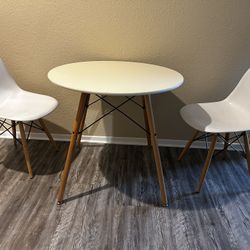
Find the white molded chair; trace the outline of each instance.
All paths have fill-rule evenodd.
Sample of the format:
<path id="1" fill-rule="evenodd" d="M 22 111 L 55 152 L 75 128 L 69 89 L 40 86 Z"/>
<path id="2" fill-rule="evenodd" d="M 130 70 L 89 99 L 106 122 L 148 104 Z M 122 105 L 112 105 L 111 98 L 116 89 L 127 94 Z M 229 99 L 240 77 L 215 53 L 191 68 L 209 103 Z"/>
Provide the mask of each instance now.
<path id="1" fill-rule="evenodd" d="M 16 126 L 18 123 L 19 127 L 24 154 L 30 178 L 33 178 L 32 170 L 29 153 L 25 132 L 24 128 L 24 124 L 28 122 L 38 120 L 40 124 L 34 127 L 39 128 L 44 131 L 53 145 L 57 151 L 57 147 L 42 118 L 51 112 L 56 108 L 58 104 L 57 100 L 49 96 L 42 95 L 26 91 L 21 89 L 14 80 L 9 74 L 3 62 L 0 57 L 0 119 L 0 127 L 4 128 L 13 135 L 14 145 L 18 140 L 16 137 Z M 7 128 L 9 123 L 5 121 L 10 119 L 11 123 L 11 127 Z M 12 128 L 12 133 L 10 132 L 10 128 Z"/>
<path id="2" fill-rule="evenodd" d="M 181 160 L 190 147 L 193 142 L 199 138 L 198 135 L 201 132 L 205 132 L 207 136 L 212 136 L 212 140 L 197 188 L 196 192 L 200 192 L 214 152 L 214 150 L 218 137 L 223 139 L 224 143 L 224 152 L 232 143 L 232 142 L 239 139 L 242 135 L 244 139 L 245 150 L 248 166 L 248 170 L 250 174 L 250 160 L 249 145 L 247 131 L 250 130 L 250 67 L 243 76 L 238 84 L 228 97 L 223 100 L 218 102 L 204 103 L 190 104 L 185 106 L 181 109 L 180 113 L 185 122 L 195 129 L 195 133 L 185 146 L 178 159 Z M 234 133 L 237 132 L 241 134 L 237 137 L 230 137 L 230 133 Z M 226 134 L 222 137 L 221 133 Z"/>

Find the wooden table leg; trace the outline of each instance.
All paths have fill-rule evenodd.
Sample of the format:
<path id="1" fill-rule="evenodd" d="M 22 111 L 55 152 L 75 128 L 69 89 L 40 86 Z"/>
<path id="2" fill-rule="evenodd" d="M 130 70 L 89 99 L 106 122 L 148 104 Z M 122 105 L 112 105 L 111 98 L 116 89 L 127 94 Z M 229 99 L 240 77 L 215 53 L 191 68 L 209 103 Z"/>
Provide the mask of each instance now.
<path id="1" fill-rule="evenodd" d="M 13 137 L 13 141 L 15 148 L 17 146 L 16 135 L 16 122 L 13 120 L 11 120 L 12 128 Z"/>
<path id="2" fill-rule="evenodd" d="M 149 126 L 146 110 L 144 97 L 142 97 L 142 101 L 143 105 L 144 115 L 145 127 L 148 132 L 149 130 Z M 147 140 L 148 145 L 151 145 L 151 140 L 150 135 L 151 134 L 147 133 L 146 132 Z"/>
<path id="3" fill-rule="evenodd" d="M 56 143 L 55 142 L 46 125 L 44 121 L 42 120 L 44 119 L 39 119 L 39 122 L 43 130 L 49 139 L 51 143 L 54 147 L 57 152 L 59 150 Z"/>
<path id="4" fill-rule="evenodd" d="M 208 169 L 210 165 L 211 161 L 214 151 L 217 139 L 217 134 L 214 134 L 212 138 L 212 141 L 207 155 L 205 163 L 203 168 L 202 173 L 200 177 L 198 185 L 196 191 L 198 193 L 200 192 L 206 176 Z"/>
<path id="5" fill-rule="evenodd" d="M 196 129 L 192 137 L 187 143 L 181 153 L 178 158 L 178 162 L 179 160 L 180 162 L 189 149 L 193 142 L 196 138 L 199 133 L 198 129 L 197 131 Z"/>
<path id="6" fill-rule="evenodd" d="M 157 137 L 155 129 L 154 119 L 152 107 L 151 100 L 150 96 L 143 96 L 145 104 L 145 108 L 147 117 L 148 125 L 149 125 L 150 137 L 153 150 L 154 159 L 155 161 L 158 179 L 159 184 L 160 188 L 162 205 L 165 206 L 167 206 L 167 196 L 165 186 L 164 178 L 161 161 L 158 145 L 157 141 Z"/>
<path id="7" fill-rule="evenodd" d="M 83 130 L 86 117 L 88 105 L 89 103 L 90 94 L 87 94 L 87 95 L 84 106 L 85 106 L 83 115 L 80 126 L 79 131 L 78 137 L 77 140 L 77 144 L 80 149 L 81 145 L 82 132 L 83 134 L 82 130 Z"/>
<path id="8" fill-rule="evenodd" d="M 26 163 L 28 170 L 30 178 L 33 178 L 33 176 L 31 164 L 29 152 L 28 145 L 26 139 L 26 137 L 23 124 L 20 120 L 20 122 L 18 122 L 19 126 L 19 128 L 21 136 L 21 140 L 24 154 L 26 162 Z"/>
<path id="9" fill-rule="evenodd" d="M 248 171 L 250 175 L 250 156 L 249 145 L 249 141 L 247 132 L 244 132 L 243 134 L 244 140 L 245 150 L 248 166 Z"/>
<path id="10" fill-rule="evenodd" d="M 58 204 L 62 204 L 63 200 L 64 193 L 67 180 L 69 172 L 71 165 L 72 158 L 74 149 L 78 134 L 79 130 L 80 123 L 81 123 L 85 107 L 85 105 L 86 99 L 88 94 L 86 94 L 82 93 L 80 99 L 77 112 L 76 117 L 73 124 L 73 130 L 71 135 L 70 144 L 69 146 L 65 164 L 63 172 L 61 176 L 60 189 L 59 187 L 58 198 Z"/>

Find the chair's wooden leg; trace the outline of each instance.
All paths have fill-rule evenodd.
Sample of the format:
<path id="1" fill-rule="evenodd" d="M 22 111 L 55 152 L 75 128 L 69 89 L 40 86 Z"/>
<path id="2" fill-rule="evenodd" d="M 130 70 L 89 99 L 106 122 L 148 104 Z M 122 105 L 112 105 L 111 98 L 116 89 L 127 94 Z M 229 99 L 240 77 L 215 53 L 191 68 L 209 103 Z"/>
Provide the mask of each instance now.
<path id="1" fill-rule="evenodd" d="M 87 96 L 85 100 L 84 107 L 83 115 L 82 118 L 79 130 L 80 131 L 78 135 L 77 142 L 78 147 L 80 148 L 81 147 L 81 143 L 82 133 L 84 132 L 82 132 L 84 125 L 87 112 L 87 110 L 89 102 L 90 94 L 87 94 Z"/>
<path id="2" fill-rule="evenodd" d="M 67 180 L 71 164 L 73 153 L 79 130 L 79 128 L 82 118 L 85 107 L 84 103 L 85 103 L 87 96 L 87 94 L 82 93 L 80 99 L 77 112 L 76 117 L 73 124 L 73 130 L 71 136 L 70 142 L 67 155 L 63 172 L 61 176 L 60 186 L 57 199 L 58 199 L 58 204 L 62 204 L 63 200 L 64 193 Z"/>
<path id="3" fill-rule="evenodd" d="M 28 170 L 30 178 L 33 178 L 32 168 L 30 158 L 28 146 L 26 139 L 26 137 L 23 124 L 21 121 L 19 123 L 18 121 L 21 138 L 22 146 L 23 146 L 23 150 L 26 162 L 26 163 Z"/>
<path id="4" fill-rule="evenodd" d="M 178 158 L 178 161 L 182 160 L 182 159 L 189 149 L 193 142 L 196 138 L 199 133 L 198 129 L 197 131 L 196 129 L 192 137 L 187 143 L 181 153 Z"/>
<path id="5" fill-rule="evenodd" d="M 250 156 L 249 145 L 249 141 L 247 132 L 244 132 L 243 134 L 244 140 L 245 150 L 248 166 L 248 171 L 250 175 Z"/>
<path id="6" fill-rule="evenodd" d="M 144 115 L 145 127 L 148 132 L 149 130 L 149 125 L 148 121 L 147 114 L 146 110 L 144 97 L 142 97 L 142 101 L 143 105 Z M 148 133 L 146 133 L 147 139 L 147 141 L 148 145 L 152 145 L 151 142 L 150 134 Z"/>
<path id="7" fill-rule="evenodd" d="M 167 206 L 167 195 L 165 187 L 164 177 L 162 167 L 160 155 L 158 146 L 157 141 L 157 137 L 155 128 L 153 112 L 152 107 L 151 100 L 150 96 L 143 96 L 145 104 L 145 107 L 147 119 L 149 127 L 150 135 L 150 140 L 152 145 L 154 158 L 156 166 L 157 173 L 159 185 L 160 187 L 162 206 Z"/>
<path id="8" fill-rule="evenodd" d="M 229 136 L 230 138 L 230 133 L 225 133 L 225 138 L 224 145 L 223 149 L 224 151 L 223 154 L 225 158 L 226 156 L 228 146 Z"/>
<path id="9" fill-rule="evenodd" d="M 44 121 L 42 121 L 44 120 L 40 118 L 39 121 L 40 124 L 45 134 L 46 134 L 49 139 L 51 143 L 57 152 L 59 150 L 58 147 L 49 131 Z"/>
<path id="10" fill-rule="evenodd" d="M 17 146 L 16 135 L 16 122 L 13 120 L 11 120 L 12 127 L 13 141 L 15 148 Z"/>
<path id="11" fill-rule="evenodd" d="M 204 166 L 200 177 L 199 182 L 197 187 L 196 192 L 199 193 L 201 189 L 206 175 L 211 162 L 211 161 L 214 151 L 217 139 L 217 134 L 214 134 L 212 137 L 212 141 L 208 152 Z"/>

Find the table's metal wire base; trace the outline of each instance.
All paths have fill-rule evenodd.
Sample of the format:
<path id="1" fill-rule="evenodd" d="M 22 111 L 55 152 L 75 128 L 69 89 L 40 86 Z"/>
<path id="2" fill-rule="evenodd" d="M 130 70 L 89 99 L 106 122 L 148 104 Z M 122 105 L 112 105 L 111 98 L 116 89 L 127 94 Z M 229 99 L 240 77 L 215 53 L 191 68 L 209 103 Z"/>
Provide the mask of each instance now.
<path id="1" fill-rule="evenodd" d="M 149 130 L 148 130 L 140 124 L 134 119 L 130 117 L 130 116 L 120 109 L 120 108 L 126 104 L 131 101 L 132 102 L 142 109 L 145 110 L 145 105 L 143 105 L 134 100 L 135 96 L 130 96 L 132 97 L 125 96 L 126 100 L 122 101 L 119 105 L 116 106 L 106 99 L 107 96 L 103 95 L 100 95 L 96 94 L 97 98 L 97 99 L 86 105 L 87 107 L 87 108 L 92 105 L 98 103 L 96 102 L 102 101 L 112 107 L 112 109 L 104 114 L 93 122 L 86 126 L 84 128 L 79 131 L 79 134 L 86 130 L 102 119 L 115 111 L 117 111 L 123 115 L 127 118 L 133 123 L 149 135 L 150 134 Z"/>
<path id="2" fill-rule="evenodd" d="M 107 95 L 102 95 L 96 94 L 97 99 L 89 103 L 90 94 L 86 93 L 82 93 L 80 99 L 75 119 L 73 123 L 73 128 L 67 155 L 65 163 L 63 172 L 61 176 L 61 180 L 57 200 L 58 204 L 62 204 L 66 185 L 72 161 L 73 151 L 77 142 L 80 148 L 82 132 L 94 125 L 94 124 L 113 112 L 117 111 L 123 115 L 141 129 L 146 132 L 148 143 L 152 148 L 153 155 L 156 167 L 157 176 L 159 184 L 160 189 L 161 201 L 162 206 L 167 206 L 168 204 L 163 171 L 161 161 L 160 154 L 157 142 L 157 138 L 155 128 L 154 117 L 152 107 L 151 99 L 150 95 L 142 95 L 142 104 L 141 104 L 134 100 L 135 96 L 125 96 L 125 100 L 118 105 L 114 105 L 106 99 Z M 112 109 L 104 114 L 93 122 L 88 125 L 84 127 L 86 117 L 88 108 L 92 105 L 98 102 L 98 101 L 102 101 L 110 106 Z M 138 122 L 120 109 L 122 106 L 130 101 L 132 102 L 144 111 L 145 128 Z"/>

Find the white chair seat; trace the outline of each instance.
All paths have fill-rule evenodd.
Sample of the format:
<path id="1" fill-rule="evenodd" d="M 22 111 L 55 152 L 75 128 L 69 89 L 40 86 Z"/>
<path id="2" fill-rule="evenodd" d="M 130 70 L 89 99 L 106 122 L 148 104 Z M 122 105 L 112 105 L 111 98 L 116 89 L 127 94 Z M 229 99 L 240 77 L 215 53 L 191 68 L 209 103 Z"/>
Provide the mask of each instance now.
<path id="1" fill-rule="evenodd" d="M 12 94 L 2 102 L 0 104 L 0 118 L 18 121 L 30 121 L 37 120 L 45 116 L 51 112 L 57 107 L 58 103 L 56 99 L 52 97 L 44 95 L 34 93 L 26 91 L 20 89 Z"/>
<path id="2" fill-rule="evenodd" d="M 223 138 L 224 146 L 222 151 L 226 152 L 227 148 L 235 141 L 235 136 L 231 137 L 229 133 L 236 132 L 241 132 L 236 139 L 243 137 L 244 144 L 249 174 L 250 172 L 250 155 L 248 133 L 246 132 L 250 130 L 250 67 L 243 76 L 238 84 L 228 97 L 221 101 L 217 102 L 192 104 L 184 106 L 181 110 L 180 113 L 184 121 L 196 130 L 191 139 L 187 143 L 177 160 L 181 160 L 194 141 L 200 139 L 198 136 L 199 132 L 205 132 L 209 134 L 208 136 L 212 136 L 209 149 L 196 191 L 196 192 L 200 192 L 205 179 L 215 148 L 218 137 L 222 139 L 221 133 L 225 133 Z"/>
<path id="3" fill-rule="evenodd" d="M 185 106 L 181 109 L 180 113 L 185 122 L 195 129 L 203 132 L 214 133 L 220 133 L 235 132 L 246 131 L 250 130 L 250 109 L 249 111 L 238 105 L 225 99 L 225 100 L 218 102 L 204 103 L 190 104 Z"/>
<path id="4" fill-rule="evenodd" d="M 1 125 L 5 130 L 2 132 L 9 132 L 13 137 L 13 141 L 15 146 L 17 146 L 17 141 L 20 142 L 17 138 L 16 131 L 16 126 L 18 125 L 23 149 L 27 167 L 29 175 L 32 179 L 33 175 L 28 147 L 25 130 L 23 122 L 27 122 L 31 121 L 38 120 L 40 124 L 40 128 L 46 134 L 48 138 L 54 146 L 56 150 L 58 149 L 51 135 L 42 118 L 47 115 L 51 112 L 57 107 L 58 103 L 56 99 L 52 97 L 30 92 L 21 89 L 10 75 L 7 70 L 3 62 L 0 57 L 0 119 L 4 119 L 11 120 L 11 127 L 7 128 L 3 125 L 7 122 L 3 121 L 2 120 Z M 32 128 L 32 122 L 29 127 Z"/>

